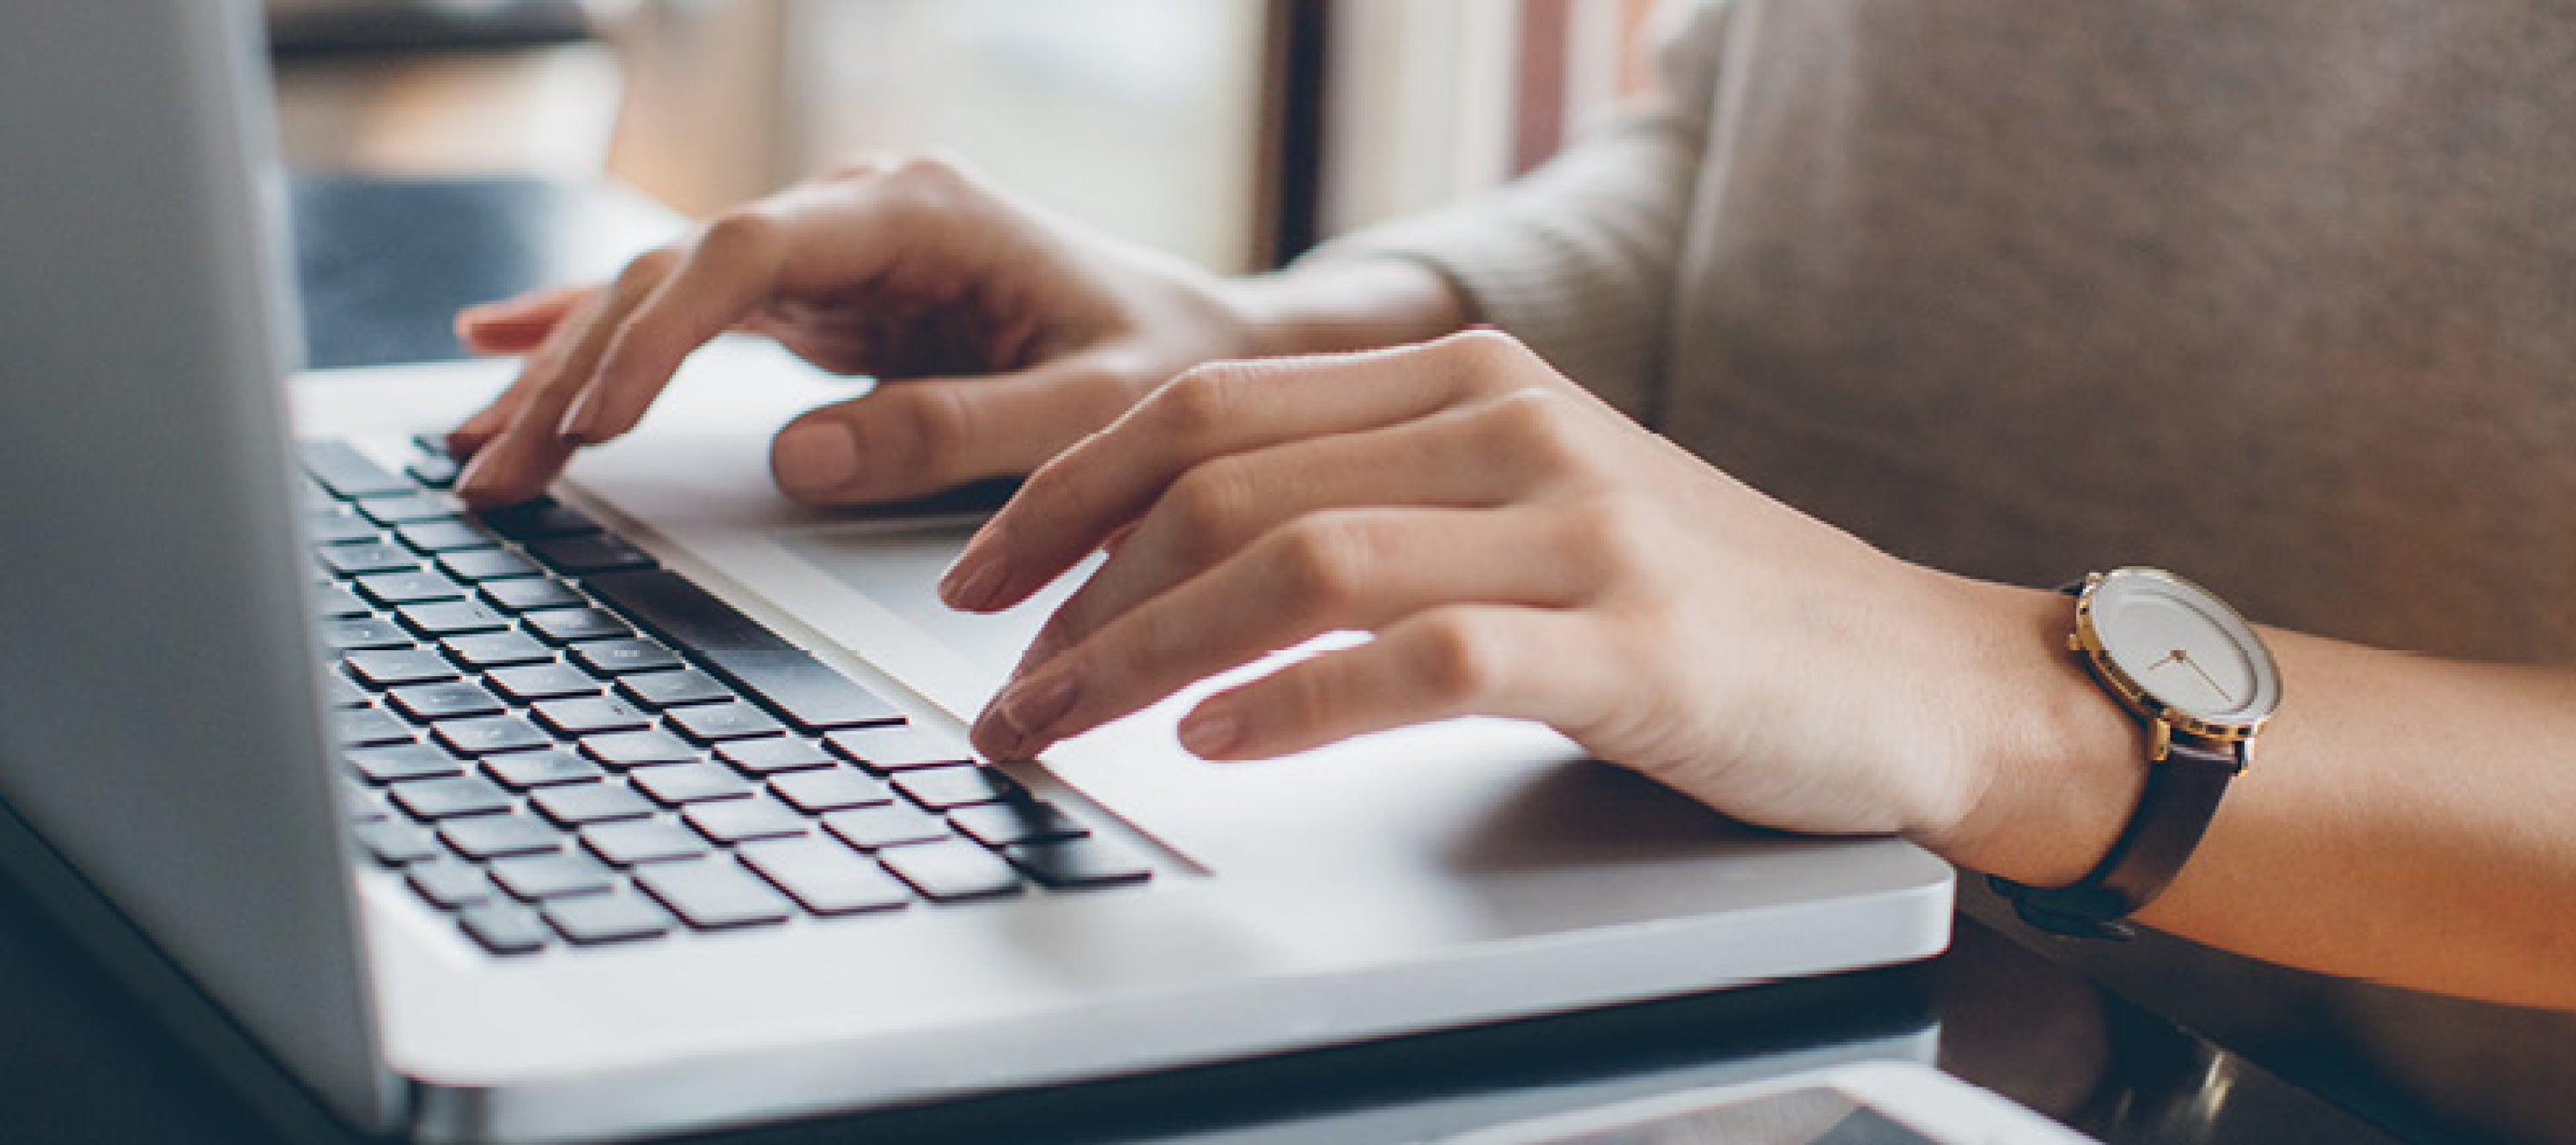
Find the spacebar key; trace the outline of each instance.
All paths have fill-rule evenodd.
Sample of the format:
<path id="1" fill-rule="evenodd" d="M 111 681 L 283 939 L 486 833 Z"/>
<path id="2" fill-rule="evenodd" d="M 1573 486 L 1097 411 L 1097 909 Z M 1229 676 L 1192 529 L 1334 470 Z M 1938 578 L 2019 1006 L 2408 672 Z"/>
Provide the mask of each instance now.
<path id="1" fill-rule="evenodd" d="M 892 704 L 828 667 L 697 586 L 668 571 L 655 569 L 590 575 L 583 581 L 596 595 L 643 626 L 696 654 L 707 666 L 799 728 L 809 732 L 904 722 L 904 716 Z"/>

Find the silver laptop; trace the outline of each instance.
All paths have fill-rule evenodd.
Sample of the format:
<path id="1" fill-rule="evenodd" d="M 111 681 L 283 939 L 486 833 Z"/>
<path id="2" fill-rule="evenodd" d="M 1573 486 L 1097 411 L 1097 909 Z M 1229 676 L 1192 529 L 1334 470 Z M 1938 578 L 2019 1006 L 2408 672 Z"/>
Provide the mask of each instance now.
<path id="1" fill-rule="evenodd" d="M 711 347 L 636 436 L 586 455 L 545 507 L 478 519 L 445 500 L 446 462 L 413 435 L 451 423 L 507 380 L 503 365 L 285 378 L 293 311 L 252 5 L 135 0 L 17 6 L 0 60 L 0 358 L 0 828 L 62 862 L 25 875 L 103 903 L 351 1127 L 420 1140 L 579 1141 L 736 1125 L 1146 1071 L 1918 959 L 1947 942 L 1951 870 L 1901 841 L 1797 839 L 1740 828 L 1522 723 L 1469 720 L 1387 734 L 1268 764 L 1206 766 L 1177 748 L 1168 704 L 1019 763 L 973 759 L 962 733 L 1044 611 L 965 619 L 938 606 L 929 587 L 971 518 L 820 516 L 790 508 L 767 484 L 764 440 L 788 411 L 848 392 L 760 346 Z"/>

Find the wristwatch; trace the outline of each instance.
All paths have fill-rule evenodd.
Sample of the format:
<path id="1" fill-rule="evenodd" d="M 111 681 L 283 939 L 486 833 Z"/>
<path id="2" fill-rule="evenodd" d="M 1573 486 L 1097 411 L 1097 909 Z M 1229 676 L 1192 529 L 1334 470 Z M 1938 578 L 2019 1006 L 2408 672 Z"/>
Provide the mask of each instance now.
<path id="1" fill-rule="evenodd" d="M 2083 878 L 2062 888 L 2034 888 L 1990 875 L 1988 882 L 2030 926 L 2079 937 L 2128 938 L 2133 932 L 2125 918 L 2154 898 L 2175 876 L 2201 839 L 2231 781 L 2250 765 L 2256 738 L 2279 705 L 2281 685 L 2275 661 L 2250 624 L 2214 594 L 2181 577 L 2158 568 L 2128 567 L 2091 575 L 2064 590 L 2077 597 L 2075 624 L 2067 644 L 2114 699 L 2145 723 L 2148 734 L 2147 778 L 2135 811 L 2107 853 Z"/>

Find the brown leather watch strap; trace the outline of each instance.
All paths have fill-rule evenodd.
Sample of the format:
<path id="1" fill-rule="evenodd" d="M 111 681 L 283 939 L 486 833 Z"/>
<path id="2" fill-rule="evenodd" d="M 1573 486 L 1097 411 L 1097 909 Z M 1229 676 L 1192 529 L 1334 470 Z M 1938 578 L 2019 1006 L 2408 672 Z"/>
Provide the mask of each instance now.
<path id="1" fill-rule="evenodd" d="M 2164 761 L 2151 761 L 2137 808 L 2107 853 L 2082 879 L 2060 888 L 2035 888 L 1990 875 L 1988 885 L 2015 904 L 2016 912 L 2031 926 L 2080 937 L 2127 938 L 2134 932 L 2122 919 L 2150 901 L 2168 885 L 2200 842 L 2230 782 L 2244 768 L 2243 743 L 2220 751 L 2177 742 L 2171 745 Z"/>

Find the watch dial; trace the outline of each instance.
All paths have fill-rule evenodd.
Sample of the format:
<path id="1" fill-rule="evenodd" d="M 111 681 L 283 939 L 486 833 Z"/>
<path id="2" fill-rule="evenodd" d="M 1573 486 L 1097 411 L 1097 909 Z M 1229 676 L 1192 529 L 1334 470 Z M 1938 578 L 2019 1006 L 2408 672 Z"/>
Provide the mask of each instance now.
<path id="1" fill-rule="evenodd" d="M 2153 699 L 2184 714 L 2213 722 L 2250 723 L 2268 716 L 2279 700 L 2278 678 L 2270 657 L 2248 624 L 2215 597 L 2184 580 L 2156 570 L 2122 569 L 2106 575 L 2093 594 L 2092 615 L 2096 633 L 2113 665 Z"/>

